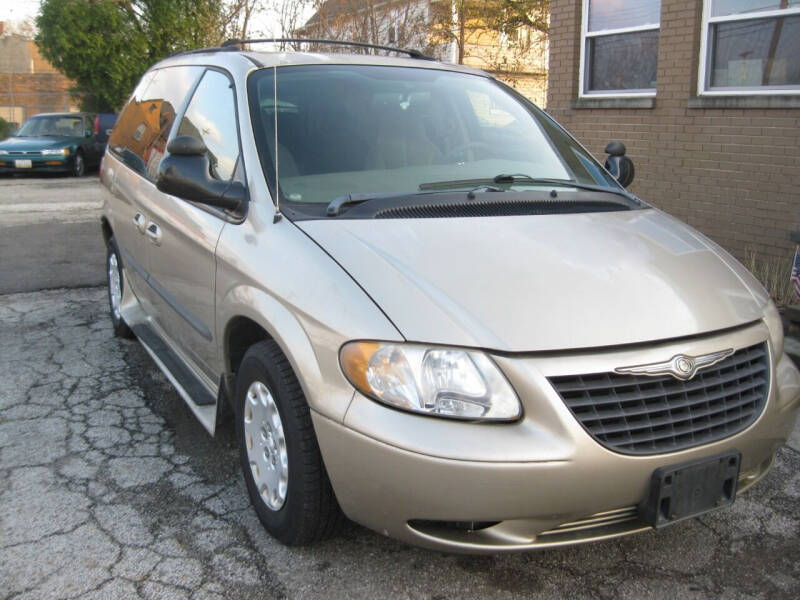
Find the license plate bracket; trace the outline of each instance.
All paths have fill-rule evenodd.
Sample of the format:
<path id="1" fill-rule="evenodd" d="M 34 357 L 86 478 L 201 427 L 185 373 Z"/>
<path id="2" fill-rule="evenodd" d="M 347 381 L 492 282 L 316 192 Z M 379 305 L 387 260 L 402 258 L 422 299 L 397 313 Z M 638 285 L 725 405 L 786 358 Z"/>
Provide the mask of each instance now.
<path id="1" fill-rule="evenodd" d="M 656 529 L 730 505 L 735 501 L 742 454 L 736 449 L 721 454 L 674 465 L 658 468 L 653 472 L 648 496 L 639 507 L 639 514 L 641 519 Z"/>

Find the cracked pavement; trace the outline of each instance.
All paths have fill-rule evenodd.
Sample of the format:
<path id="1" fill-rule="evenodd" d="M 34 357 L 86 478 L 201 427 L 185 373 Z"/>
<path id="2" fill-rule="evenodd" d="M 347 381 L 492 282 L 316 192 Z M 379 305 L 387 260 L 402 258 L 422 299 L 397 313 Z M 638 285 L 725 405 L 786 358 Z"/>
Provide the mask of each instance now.
<path id="1" fill-rule="evenodd" d="M 0 597 L 9 599 L 88 598 L 426 598 L 440 600 L 460 598 L 796 598 L 800 584 L 800 451 L 787 446 L 780 451 L 773 471 L 737 500 L 732 508 L 662 530 L 595 544 L 523 554 L 475 557 L 447 555 L 411 548 L 350 523 L 336 539 L 308 548 L 286 548 L 267 536 L 249 505 L 230 423 L 219 428 L 216 437 L 210 438 L 138 343 L 114 338 L 108 320 L 105 288 L 85 288 L 0 296 Z"/>

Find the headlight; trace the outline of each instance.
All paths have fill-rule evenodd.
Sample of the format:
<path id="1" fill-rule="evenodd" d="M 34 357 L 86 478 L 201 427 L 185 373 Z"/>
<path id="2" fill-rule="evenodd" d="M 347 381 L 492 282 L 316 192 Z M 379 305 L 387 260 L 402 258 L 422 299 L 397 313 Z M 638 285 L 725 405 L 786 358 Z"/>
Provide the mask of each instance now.
<path id="1" fill-rule="evenodd" d="M 784 340 L 784 335 L 782 318 L 773 300 L 769 300 L 764 309 L 764 319 L 770 334 L 770 338 L 775 356 L 775 360 L 779 359 L 783 352 Z"/>
<path id="2" fill-rule="evenodd" d="M 381 342 L 351 342 L 344 345 L 340 352 L 340 361 L 345 376 L 357 389 L 369 397 L 396 408 L 434 416 L 473 420 L 515 420 L 521 416 L 521 406 L 514 390 L 492 360 L 484 352 L 451 348 L 428 347 L 423 345 Z"/>
<path id="3" fill-rule="evenodd" d="M 69 155 L 70 152 L 68 148 L 63 148 L 59 149 L 48 149 L 42 150 L 41 155 Z"/>
<path id="4" fill-rule="evenodd" d="M 8 151 L 6 150 L 0 150 L 0 155 L 7 155 L 8 153 Z"/>

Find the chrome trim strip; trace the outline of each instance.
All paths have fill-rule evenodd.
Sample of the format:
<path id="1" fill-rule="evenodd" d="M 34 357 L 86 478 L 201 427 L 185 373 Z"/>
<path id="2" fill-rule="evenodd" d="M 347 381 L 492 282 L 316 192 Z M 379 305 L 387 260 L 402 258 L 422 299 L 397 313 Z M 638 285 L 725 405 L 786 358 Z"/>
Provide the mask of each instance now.
<path id="1" fill-rule="evenodd" d="M 734 353 L 734 349 L 730 348 L 724 350 L 699 356 L 693 356 L 682 354 L 675 355 L 667 361 L 642 365 L 615 368 L 614 371 L 619 374 L 634 374 L 655 377 L 665 375 L 671 375 L 677 379 L 686 381 L 694 377 L 698 370 L 709 367 L 720 362 Z"/>

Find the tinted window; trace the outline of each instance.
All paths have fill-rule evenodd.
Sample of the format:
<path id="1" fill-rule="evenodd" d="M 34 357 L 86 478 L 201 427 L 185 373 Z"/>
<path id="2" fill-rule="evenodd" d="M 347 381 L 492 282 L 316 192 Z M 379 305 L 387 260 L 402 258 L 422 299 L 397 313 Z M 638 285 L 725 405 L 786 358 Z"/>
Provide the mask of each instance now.
<path id="1" fill-rule="evenodd" d="M 179 126 L 177 135 L 188 135 L 202 139 L 208 149 L 209 169 L 211 177 L 222 180 L 230 180 L 236 167 L 239 151 L 234 98 L 232 86 L 228 77 L 217 71 L 207 70 L 196 90 Z"/>
<path id="2" fill-rule="evenodd" d="M 267 68 L 251 75 L 249 82 L 250 104 L 256 139 L 270 186 L 274 191 L 275 153 L 275 120 L 278 128 L 278 163 L 282 201 L 323 204 L 345 194 L 414 193 L 430 183 L 492 178 L 500 174 L 524 173 L 534 177 L 561 179 L 617 187 L 587 153 L 539 111 L 528 106 L 490 78 L 447 71 L 396 67 L 327 65 L 278 68 L 277 100 L 275 104 L 273 71 Z"/>
<path id="3" fill-rule="evenodd" d="M 120 115 L 109 141 L 109 146 L 130 167 L 154 181 L 161 158 L 165 152 L 167 139 L 177 113 L 201 71 L 202 67 L 169 67 L 146 74 L 136 89 L 131 100 Z"/>

